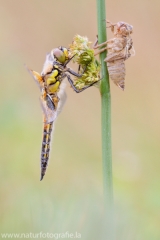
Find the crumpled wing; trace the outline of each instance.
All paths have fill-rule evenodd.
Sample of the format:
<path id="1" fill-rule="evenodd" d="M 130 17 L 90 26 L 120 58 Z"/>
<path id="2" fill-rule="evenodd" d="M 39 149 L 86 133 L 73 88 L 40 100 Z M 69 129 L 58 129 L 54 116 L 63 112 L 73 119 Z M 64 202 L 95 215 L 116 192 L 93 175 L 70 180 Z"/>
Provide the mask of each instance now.
<path id="1" fill-rule="evenodd" d="M 58 114 L 57 109 L 56 110 L 53 102 L 49 94 L 47 94 L 45 98 L 42 95 L 40 98 L 40 102 L 44 115 L 44 121 L 45 123 L 49 123 L 54 122 L 57 117 Z"/>
<path id="2" fill-rule="evenodd" d="M 57 94 L 60 100 L 57 107 L 57 114 L 59 115 L 61 112 L 65 104 L 67 97 L 67 95 L 65 91 L 66 84 L 64 81 L 61 83 L 60 90 Z"/>
<path id="3" fill-rule="evenodd" d="M 34 79 L 36 83 L 40 89 L 41 91 L 44 87 L 44 85 L 42 77 L 39 73 L 30 69 L 25 65 L 26 68 L 30 74 Z"/>
<path id="4" fill-rule="evenodd" d="M 63 94 L 61 96 L 60 100 L 58 104 L 57 111 L 57 116 L 60 114 L 65 104 L 67 97 L 67 95 L 64 91 Z"/>

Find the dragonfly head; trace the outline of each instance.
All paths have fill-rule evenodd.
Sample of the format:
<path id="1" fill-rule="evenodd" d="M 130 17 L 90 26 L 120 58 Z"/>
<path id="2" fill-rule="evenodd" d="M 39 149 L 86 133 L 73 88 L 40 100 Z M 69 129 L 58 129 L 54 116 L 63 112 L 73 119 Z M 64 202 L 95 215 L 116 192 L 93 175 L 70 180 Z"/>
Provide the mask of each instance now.
<path id="1" fill-rule="evenodd" d="M 56 48 L 51 51 L 51 55 L 55 58 L 57 59 L 55 60 L 57 60 L 61 63 L 63 64 L 67 61 L 69 57 L 68 56 L 68 52 L 67 48 L 61 46 L 58 48 Z"/>

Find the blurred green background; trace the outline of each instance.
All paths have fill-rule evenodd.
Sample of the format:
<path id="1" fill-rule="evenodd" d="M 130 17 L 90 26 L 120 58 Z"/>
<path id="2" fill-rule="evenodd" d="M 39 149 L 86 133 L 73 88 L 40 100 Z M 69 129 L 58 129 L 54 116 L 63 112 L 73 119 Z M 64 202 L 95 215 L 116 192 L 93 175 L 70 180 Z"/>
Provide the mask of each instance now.
<path id="1" fill-rule="evenodd" d="M 57 121 L 52 144 L 49 166 L 44 180 L 40 183 L 40 155 L 42 135 L 42 114 L 38 100 L 39 90 L 25 68 L 24 64 L 41 73 L 46 53 L 55 47 L 62 45 L 67 47 L 71 42 L 75 34 L 86 36 L 93 42 L 97 33 L 96 1 L 90 0 L 22 0 L 0 0 L 0 7 L 0 67 L 0 149 L 0 232 L 40 232 L 63 233 L 67 231 L 81 233 L 81 240 L 95 240 L 103 238 L 103 197 L 101 151 L 101 113 L 100 94 L 96 88 L 91 88 L 78 95 L 67 85 L 66 90 L 68 98 L 64 108 Z M 134 26 L 133 41 L 136 52 L 136 56 L 126 61 L 126 88 L 124 93 L 111 82 L 112 106 L 112 126 L 113 176 L 116 224 L 117 228 L 115 234 L 117 240 L 160 240 L 160 234 L 160 111 L 159 107 L 160 97 L 159 58 L 159 50 L 160 34 L 158 28 L 160 21 L 159 14 L 160 4 L 158 0 L 153 2 L 148 0 L 139 1 L 115 1 L 107 0 L 107 19 L 113 22 L 124 21 Z M 108 38 L 112 36 L 108 30 Z"/>

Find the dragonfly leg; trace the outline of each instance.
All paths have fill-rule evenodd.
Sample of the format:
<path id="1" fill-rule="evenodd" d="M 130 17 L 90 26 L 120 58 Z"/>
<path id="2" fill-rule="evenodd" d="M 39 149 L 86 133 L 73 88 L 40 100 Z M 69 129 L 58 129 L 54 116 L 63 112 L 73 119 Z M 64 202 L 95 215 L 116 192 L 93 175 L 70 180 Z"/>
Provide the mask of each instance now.
<path id="1" fill-rule="evenodd" d="M 96 39 L 92 47 L 93 47 L 94 50 L 98 44 L 98 35 L 96 35 Z"/>
<path id="2" fill-rule="evenodd" d="M 70 75 L 66 75 L 67 78 L 71 86 L 76 93 L 79 93 L 83 91 L 92 86 L 99 81 L 99 80 L 90 84 L 91 85 L 86 86 L 81 89 L 77 89 L 74 84 L 72 79 L 71 79 Z"/>
<path id="3" fill-rule="evenodd" d="M 86 67 L 85 65 L 85 68 L 84 68 L 82 73 L 80 74 L 73 71 L 72 69 L 68 68 L 67 71 L 68 72 L 73 75 L 77 77 L 82 77 L 82 76 L 86 70 L 87 65 Z M 81 65 L 79 65 L 78 72 L 79 72 Z"/>
<path id="4" fill-rule="evenodd" d="M 104 48 L 98 50 L 98 52 L 94 53 L 94 57 L 95 56 L 107 50 L 108 49 L 110 48 L 107 47 L 108 41 L 104 42 L 100 44 L 98 44 L 98 34 L 95 42 L 93 46 L 93 49 L 96 49 L 102 47 Z"/>
<path id="5" fill-rule="evenodd" d="M 106 45 L 107 45 L 108 41 L 104 42 L 100 44 L 98 44 L 98 41 L 97 41 L 93 48 L 96 49 L 100 47 L 102 47 Z"/>
<path id="6" fill-rule="evenodd" d="M 81 69 L 81 65 L 79 65 L 78 68 L 78 74 L 79 74 Z"/>
<path id="7" fill-rule="evenodd" d="M 64 65 L 65 68 L 69 62 L 74 58 L 76 54 L 74 55 L 70 58 L 68 59 Z"/>

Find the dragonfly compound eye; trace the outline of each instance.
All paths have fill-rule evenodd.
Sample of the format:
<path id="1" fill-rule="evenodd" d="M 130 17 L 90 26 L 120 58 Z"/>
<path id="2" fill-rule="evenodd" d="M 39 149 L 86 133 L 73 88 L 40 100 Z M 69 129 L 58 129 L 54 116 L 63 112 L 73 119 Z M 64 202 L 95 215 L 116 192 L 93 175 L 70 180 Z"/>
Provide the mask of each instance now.
<path id="1" fill-rule="evenodd" d="M 64 47 L 62 47 L 62 50 L 66 58 L 67 60 L 68 58 L 68 49 Z"/>
<path id="2" fill-rule="evenodd" d="M 54 48 L 56 49 L 53 49 L 53 54 L 56 59 L 61 63 L 64 63 L 66 61 L 66 57 L 63 51 L 58 48 Z"/>

